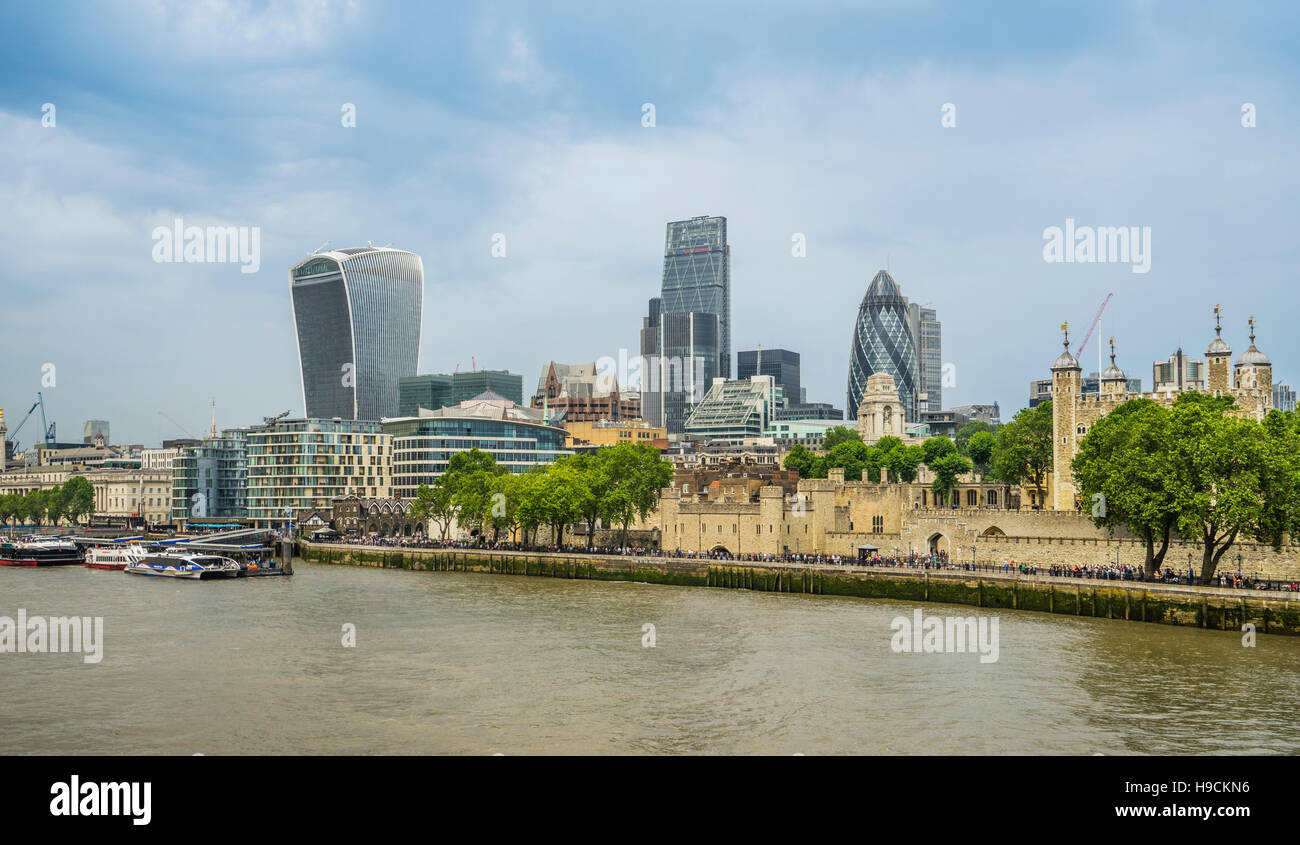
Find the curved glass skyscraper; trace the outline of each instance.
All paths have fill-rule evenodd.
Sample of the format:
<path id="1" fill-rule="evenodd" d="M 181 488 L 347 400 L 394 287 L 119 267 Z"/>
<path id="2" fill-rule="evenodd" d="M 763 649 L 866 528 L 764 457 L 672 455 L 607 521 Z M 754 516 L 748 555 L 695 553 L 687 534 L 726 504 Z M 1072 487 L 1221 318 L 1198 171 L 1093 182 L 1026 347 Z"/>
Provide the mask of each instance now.
<path id="1" fill-rule="evenodd" d="M 326 251 L 312 255 L 290 268 L 289 275 L 306 418 L 375 420 L 399 415 L 399 378 L 417 374 L 422 314 L 423 272 L 421 256 L 399 249 L 366 247 Z"/>
<path id="2" fill-rule="evenodd" d="M 878 371 L 893 375 L 907 422 L 918 421 L 917 396 L 918 363 L 916 343 L 908 320 L 907 303 L 897 283 L 887 271 L 881 269 L 872 280 L 860 305 L 853 335 L 849 366 L 847 400 L 848 420 L 854 420 L 869 376 Z"/>

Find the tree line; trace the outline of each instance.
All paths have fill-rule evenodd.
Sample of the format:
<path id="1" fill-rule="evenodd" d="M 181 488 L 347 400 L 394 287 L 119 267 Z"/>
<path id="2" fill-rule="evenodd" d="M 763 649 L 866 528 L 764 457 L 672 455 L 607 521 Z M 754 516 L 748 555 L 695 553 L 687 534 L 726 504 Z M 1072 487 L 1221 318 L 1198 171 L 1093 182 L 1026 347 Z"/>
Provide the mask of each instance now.
<path id="1" fill-rule="evenodd" d="M 523 543 L 532 545 L 539 527 L 548 526 L 557 545 L 566 527 L 584 521 L 592 530 L 599 520 L 606 525 L 620 525 L 624 544 L 632 520 L 645 517 L 658 503 L 660 491 L 672 483 L 673 465 L 661 459 L 658 449 L 642 444 L 621 444 L 591 452 L 562 457 L 552 464 L 541 465 L 523 474 L 510 473 L 488 453 L 475 449 L 453 454 L 446 470 L 432 485 L 420 484 L 409 514 L 417 519 L 433 521 L 444 540 L 453 522 L 485 539 L 490 531 L 494 544 L 504 535 L 512 538 L 518 531 Z M 588 547 L 594 545 L 594 530 L 588 531 Z"/>
<path id="2" fill-rule="evenodd" d="M 0 495 L 0 524 L 57 524 L 62 521 L 72 524 L 93 513 L 94 501 L 94 487 L 85 477 L 75 476 L 62 485 L 21 494 L 15 493 Z"/>

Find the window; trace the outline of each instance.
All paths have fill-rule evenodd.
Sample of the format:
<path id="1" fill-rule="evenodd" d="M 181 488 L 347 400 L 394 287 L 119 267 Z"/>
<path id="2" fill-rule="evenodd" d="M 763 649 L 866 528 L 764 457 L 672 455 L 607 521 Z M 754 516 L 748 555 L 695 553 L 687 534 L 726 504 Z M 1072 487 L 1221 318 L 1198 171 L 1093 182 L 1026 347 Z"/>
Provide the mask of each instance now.
<path id="1" fill-rule="evenodd" d="M 883 516 L 878 515 L 872 517 L 872 532 L 876 534 L 884 533 Z"/>

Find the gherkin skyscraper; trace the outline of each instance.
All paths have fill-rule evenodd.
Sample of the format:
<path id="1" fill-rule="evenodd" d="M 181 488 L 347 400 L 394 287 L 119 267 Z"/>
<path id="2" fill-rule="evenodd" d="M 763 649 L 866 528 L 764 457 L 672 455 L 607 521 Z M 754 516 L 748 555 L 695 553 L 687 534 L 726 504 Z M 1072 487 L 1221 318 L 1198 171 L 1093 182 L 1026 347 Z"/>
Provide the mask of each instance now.
<path id="1" fill-rule="evenodd" d="M 897 283 L 887 271 L 881 269 L 872 280 L 860 305 L 853 334 L 849 365 L 847 398 L 848 420 L 856 418 L 858 406 L 862 398 L 868 377 L 874 373 L 885 372 L 894 378 L 907 422 L 916 422 L 919 418 L 917 403 L 918 379 L 917 345 L 910 326 L 907 311 L 908 304 Z"/>

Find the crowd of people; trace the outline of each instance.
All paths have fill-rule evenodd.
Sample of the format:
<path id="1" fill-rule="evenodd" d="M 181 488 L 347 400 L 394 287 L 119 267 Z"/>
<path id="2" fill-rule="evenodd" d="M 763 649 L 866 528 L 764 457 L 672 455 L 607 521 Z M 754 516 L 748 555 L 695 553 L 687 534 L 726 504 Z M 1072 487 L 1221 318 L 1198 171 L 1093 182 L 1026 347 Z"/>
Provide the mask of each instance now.
<path id="1" fill-rule="evenodd" d="M 437 540 L 418 535 L 413 537 L 349 536 L 314 536 L 313 542 L 415 549 L 444 549 L 494 551 L 550 552 L 685 559 L 701 559 L 755 563 L 768 563 L 981 572 L 1004 575 L 1045 575 L 1065 578 L 1176 583 L 1205 586 L 1190 570 L 1180 574 L 1169 568 L 1149 577 L 1142 568 L 1129 565 L 1054 565 L 1046 566 L 1009 560 L 1001 563 L 982 564 L 952 561 L 946 552 L 927 553 L 913 552 L 905 556 L 883 556 L 877 553 L 858 558 L 820 553 L 738 554 L 721 549 L 702 551 L 673 549 L 667 550 L 634 546 L 613 546 L 564 544 L 558 547 L 530 545 L 503 541 L 493 542 L 485 538 L 466 540 Z M 1207 586 L 1254 590 L 1275 590 L 1300 592 L 1300 582 L 1278 581 L 1220 571 Z"/>

